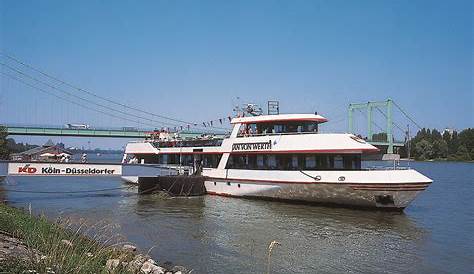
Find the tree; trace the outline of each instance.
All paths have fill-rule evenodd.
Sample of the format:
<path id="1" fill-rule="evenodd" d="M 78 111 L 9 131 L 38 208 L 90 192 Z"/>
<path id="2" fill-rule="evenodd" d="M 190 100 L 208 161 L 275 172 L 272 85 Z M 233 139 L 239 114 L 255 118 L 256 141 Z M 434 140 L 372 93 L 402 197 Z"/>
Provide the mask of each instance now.
<path id="1" fill-rule="evenodd" d="M 454 131 L 451 137 L 450 143 L 449 141 L 448 144 L 448 154 L 452 155 L 456 154 L 457 150 L 458 150 L 459 144 L 458 135 L 456 131 Z"/>
<path id="2" fill-rule="evenodd" d="M 415 159 L 424 160 L 428 159 L 432 159 L 433 154 L 433 145 L 427 140 L 421 140 L 420 142 L 416 143 L 414 151 L 415 151 Z"/>
<path id="3" fill-rule="evenodd" d="M 416 159 L 422 160 L 435 159 L 444 159 L 458 161 L 470 161 L 474 160 L 474 128 L 468 128 L 460 132 L 459 134 L 455 131 L 451 134 L 446 130 L 442 135 L 437 129 L 432 129 L 432 130 L 424 128 L 417 132 L 416 136 L 409 141 L 411 150 L 411 155 Z"/>
<path id="4" fill-rule="evenodd" d="M 448 146 L 446 142 L 442 139 L 438 139 L 440 140 L 436 140 L 432 143 L 433 149 L 433 158 L 446 158 L 448 155 Z"/>
<path id="5" fill-rule="evenodd" d="M 438 130 L 434 129 L 431 132 L 431 136 L 433 141 L 442 139 L 442 135 L 441 134 Z"/>
<path id="6" fill-rule="evenodd" d="M 9 159 L 10 151 L 7 145 L 7 132 L 5 128 L 6 127 L 0 126 L 0 159 L 4 160 L 8 160 Z"/>
<path id="7" fill-rule="evenodd" d="M 387 141 L 387 134 L 384 132 L 380 132 L 382 133 L 377 133 L 373 134 L 372 139 L 374 141 L 383 141 L 383 142 Z"/>
<path id="8" fill-rule="evenodd" d="M 442 136 L 444 141 L 445 141 L 448 145 L 451 140 L 451 133 L 450 135 L 449 131 L 445 130 L 447 131 L 444 131 L 443 136 Z"/>
<path id="9" fill-rule="evenodd" d="M 462 161 L 468 161 L 472 160 L 472 159 L 468 150 L 464 145 L 460 145 L 458 150 L 456 154 L 456 159 Z"/>
<path id="10" fill-rule="evenodd" d="M 467 152 L 470 156 L 471 159 L 474 159 L 474 153 L 473 155 L 474 149 L 474 128 L 467 128 L 459 133 L 458 137 L 459 141 L 459 145 L 464 147 L 467 151 Z"/>

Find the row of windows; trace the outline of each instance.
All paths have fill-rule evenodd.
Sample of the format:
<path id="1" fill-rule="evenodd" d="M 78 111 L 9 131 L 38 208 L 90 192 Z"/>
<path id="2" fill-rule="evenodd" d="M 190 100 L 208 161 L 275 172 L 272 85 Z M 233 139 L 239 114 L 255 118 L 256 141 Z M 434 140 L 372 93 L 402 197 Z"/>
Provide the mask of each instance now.
<path id="1" fill-rule="evenodd" d="M 361 170 L 361 158 L 360 154 L 234 154 L 230 156 L 226 166 L 227 169 L 246 169 L 269 170 Z M 192 155 L 188 154 L 162 154 L 158 156 L 154 155 L 141 155 L 139 160 L 144 159 L 144 163 L 152 163 L 168 165 L 177 165 L 190 166 L 201 165 L 208 168 L 217 168 L 222 155 L 220 154 L 196 154 Z"/>
<path id="2" fill-rule="evenodd" d="M 202 165 L 202 167 L 217 168 L 219 162 L 222 155 L 220 154 L 193 154 L 195 155 L 187 154 L 162 154 L 158 155 L 140 155 L 139 160 L 144 159 L 145 163 L 161 164 L 166 165 L 178 165 L 189 166 Z"/>
<path id="3" fill-rule="evenodd" d="M 270 170 L 353 170 L 361 170 L 361 158 L 359 154 L 344 154 L 340 155 L 328 154 L 259 154 L 238 154 L 229 156 L 226 168 L 231 169 L 247 169 Z"/>
<path id="4" fill-rule="evenodd" d="M 311 132 L 315 133 L 318 132 L 318 122 L 308 122 L 300 121 L 298 122 L 274 123 L 265 123 L 243 124 L 240 129 L 239 137 L 253 135 L 265 135 L 269 134 L 292 133 L 300 133 Z"/>

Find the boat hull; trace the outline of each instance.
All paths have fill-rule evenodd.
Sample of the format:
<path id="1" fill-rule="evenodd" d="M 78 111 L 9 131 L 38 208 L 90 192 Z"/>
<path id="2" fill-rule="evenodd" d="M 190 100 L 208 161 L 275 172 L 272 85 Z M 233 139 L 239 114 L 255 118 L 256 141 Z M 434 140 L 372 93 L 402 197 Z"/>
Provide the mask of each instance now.
<path id="1" fill-rule="evenodd" d="M 415 188 L 410 187 L 397 189 L 365 189 L 358 188 L 352 184 L 333 184 L 319 183 L 315 184 L 273 183 L 249 182 L 227 181 L 206 181 L 205 186 L 208 194 L 236 197 L 269 199 L 313 203 L 329 204 L 342 206 L 355 207 L 382 208 L 404 209 L 425 189 L 427 185 L 423 184 L 417 184 Z"/>
<path id="2" fill-rule="evenodd" d="M 209 176 L 205 183 L 206 190 L 208 194 L 237 197 L 258 198 L 300 202 L 328 204 L 338 206 L 394 209 L 404 209 L 422 192 L 431 184 L 431 180 L 413 170 L 399 172 L 391 170 L 389 171 L 370 171 L 348 172 L 337 171 L 333 172 L 303 172 L 295 171 L 283 174 L 276 171 L 270 171 L 266 173 L 250 171 L 245 175 L 243 171 L 239 171 L 241 176 L 229 176 L 223 178 Z M 326 181 L 316 180 L 323 177 L 334 180 Z M 344 178 L 344 181 L 338 181 L 338 178 Z M 275 179 L 265 179 L 273 176 Z M 254 178 L 250 178 L 252 174 Z"/>
<path id="3" fill-rule="evenodd" d="M 121 176 L 121 178 L 125 183 L 134 184 L 138 184 L 139 177 L 137 176 Z"/>

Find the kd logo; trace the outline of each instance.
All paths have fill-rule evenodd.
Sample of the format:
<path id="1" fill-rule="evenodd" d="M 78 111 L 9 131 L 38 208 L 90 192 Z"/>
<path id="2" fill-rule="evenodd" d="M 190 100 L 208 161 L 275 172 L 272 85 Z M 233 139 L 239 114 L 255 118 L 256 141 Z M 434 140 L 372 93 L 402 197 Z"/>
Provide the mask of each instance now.
<path id="1" fill-rule="evenodd" d="M 36 173 L 37 169 L 34 167 L 30 167 L 30 165 L 28 164 L 23 167 L 19 167 L 18 169 L 18 173 L 27 173 L 29 174 Z"/>

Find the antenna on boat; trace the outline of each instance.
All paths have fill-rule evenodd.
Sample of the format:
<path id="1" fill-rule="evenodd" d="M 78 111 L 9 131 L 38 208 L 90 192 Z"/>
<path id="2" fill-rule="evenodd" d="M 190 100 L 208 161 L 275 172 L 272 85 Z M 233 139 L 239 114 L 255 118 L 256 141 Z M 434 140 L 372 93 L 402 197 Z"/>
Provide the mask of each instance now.
<path id="1" fill-rule="evenodd" d="M 270 115 L 278 115 L 280 110 L 279 107 L 279 101 L 268 101 L 267 104 L 267 114 Z"/>
<path id="2" fill-rule="evenodd" d="M 233 112 L 234 112 L 236 117 L 240 117 L 245 115 L 244 114 L 243 110 L 240 105 L 240 97 L 236 97 L 236 102 L 233 107 Z"/>
<path id="3" fill-rule="evenodd" d="M 407 133 L 406 139 L 407 137 L 407 141 L 406 143 L 407 149 L 408 167 L 410 166 L 411 149 L 410 144 L 411 144 L 410 135 L 410 128 L 408 123 L 407 128 L 407 130 L 406 135 Z"/>

